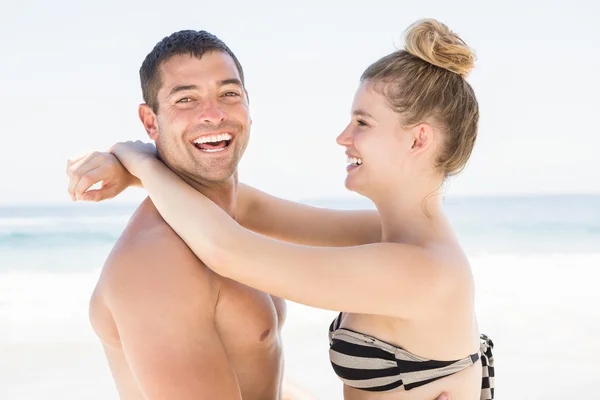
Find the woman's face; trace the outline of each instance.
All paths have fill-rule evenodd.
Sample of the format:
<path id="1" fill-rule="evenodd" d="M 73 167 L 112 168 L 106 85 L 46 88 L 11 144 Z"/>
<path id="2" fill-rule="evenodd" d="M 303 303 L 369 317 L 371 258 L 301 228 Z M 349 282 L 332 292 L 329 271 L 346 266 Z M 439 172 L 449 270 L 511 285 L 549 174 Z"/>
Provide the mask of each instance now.
<path id="1" fill-rule="evenodd" d="M 348 189 L 359 193 L 368 197 L 373 194 L 391 185 L 401 185 L 410 174 L 412 166 L 411 154 L 419 140 L 416 128 L 407 129 L 402 126 L 400 115 L 391 109 L 385 97 L 372 88 L 372 84 L 367 81 L 362 82 L 355 95 L 351 112 L 351 121 L 337 139 L 338 144 L 345 147 L 348 158 L 347 173 L 345 184 Z"/>

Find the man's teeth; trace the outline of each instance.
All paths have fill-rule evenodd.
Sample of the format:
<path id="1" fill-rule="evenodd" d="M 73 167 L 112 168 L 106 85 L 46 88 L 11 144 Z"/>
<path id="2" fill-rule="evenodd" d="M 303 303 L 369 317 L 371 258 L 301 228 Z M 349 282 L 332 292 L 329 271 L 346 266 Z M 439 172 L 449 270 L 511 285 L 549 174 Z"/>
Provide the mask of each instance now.
<path id="1" fill-rule="evenodd" d="M 361 158 L 351 157 L 347 157 L 347 163 L 353 165 L 360 165 L 362 164 L 362 160 Z"/>
<path id="2" fill-rule="evenodd" d="M 232 139 L 232 135 L 227 133 L 222 134 L 210 136 L 204 136 L 194 140 L 194 143 L 198 144 L 209 143 L 217 143 L 223 141 L 227 141 Z"/>

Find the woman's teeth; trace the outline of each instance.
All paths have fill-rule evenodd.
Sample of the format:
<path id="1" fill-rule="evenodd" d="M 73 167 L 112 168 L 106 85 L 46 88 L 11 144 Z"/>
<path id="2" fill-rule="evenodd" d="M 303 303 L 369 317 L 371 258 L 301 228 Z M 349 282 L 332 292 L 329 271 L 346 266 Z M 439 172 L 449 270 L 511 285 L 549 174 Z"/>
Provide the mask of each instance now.
<path id="1" fill-rule="evenodd" d="M 347 164 L 352 165 L 360 165 L 362 164 L 362 160 L 361 158 L 351 157 L 347 157 Z"/>

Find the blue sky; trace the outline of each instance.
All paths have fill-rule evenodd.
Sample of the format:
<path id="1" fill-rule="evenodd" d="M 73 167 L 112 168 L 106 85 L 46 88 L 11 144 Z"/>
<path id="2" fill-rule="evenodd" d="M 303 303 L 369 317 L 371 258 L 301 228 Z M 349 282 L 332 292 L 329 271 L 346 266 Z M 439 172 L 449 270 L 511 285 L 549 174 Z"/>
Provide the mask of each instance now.
<path id="1" fill-rule="evenodd" d="M 482 107 L 479 139 L 467 169 L 449 184 L 448 195 L 492 195 L 566 193 L 600 193 L 600 170 L 597 159 L 600 137 L 597 120 L 600 88 L 600 30 L 595 17 L 600 15 L 600 6 L 594 1 L 504 1 L 493 4 L 458 1 L 318 1 L 288 2 L 250 1 L 206 2 L 195 1 L 165 2 L 101 1 L 25 1 L 3 3 L 0 10 L 0 112 L 4 140 L 0 168 L 2 184 L 0 203 L 68 203 L 64 171 L 67 157 L 89 149 L 106 149 L 117 140 L 147 138 L 137 117 L 137 105 L 142 101 L 137 71 L 144 57 L 161 38 L 180 29 L 205 29 L 219 36 L 232 48 L 244 66 L 254 120 L 250 145 L 240 168 L 240 179 L 274 194 L 291 199 L 350 196 L 344 188 L 345 155 L 334 139 L 348 122 L 350 105 L 361 73 L 372 62 L 401 45 L 402 33 L 413 21 L 430 16 L 450 25 L 477 53 L 478 61 L 470 79 Z M 141 191 L 132 191 L 119 200 L 139 199 Z"/>

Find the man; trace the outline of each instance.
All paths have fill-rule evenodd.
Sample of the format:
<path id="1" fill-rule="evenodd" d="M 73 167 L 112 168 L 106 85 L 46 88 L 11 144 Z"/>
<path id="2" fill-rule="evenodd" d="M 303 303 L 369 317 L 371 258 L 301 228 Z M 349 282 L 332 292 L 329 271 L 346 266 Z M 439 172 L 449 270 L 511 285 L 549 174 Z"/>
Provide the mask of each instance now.
<path id="1" fill-rule="evenodd" d="M 94 329 L 101 340 L 121 398 L 125 400 L 136 399 L 279 399 L 282 395 L 283 362 L 280 331 L 285 318 L 285 305 L 282 300 L 217 275 L 205 266 L 162 219 L 149 198 L 138 208 L 106 261 L 90 303 L 90 318 Z M 139 117 L 150 138 L 154 140 L 161 160 L 195 189 L 200 191 L 247 228 L 280 239 L 306 244 L 342 246 L 381 240 L 378 214 L 370 211 L 348 212 L 317 209 L 282 200 L 237 183 L 237 165 L 247 145 L 251 123 L 242 67 L 230 49 L 215 36 L 203 31 L 181 31 L 164 38 L 145 59 L 140 70 L 144 104 L 139 106 Z M 110 153 L 92 153 L 82 159 L 69 162 L 70 192 L 74 199 L 97 201 L 115 196 L 134 181 Z M 101 179 L 104 185 L 98 190 L 86 190 Z"/>
<path id="2" fill-rule="evenodd" d="M 91 300 L 90 316 L 94 331 L 101 338 L 121 399 L 274 399 L 279 397 L 283 363 L 280 332 L 285 316 L 284 301 L 218 276 L 205 267 L 161 218 L 150 200 L 146 199 L 137 210 L 107 259 Z M 220 40 L 207 32 L 181 31 L 160 41 L 143 62 L 140 72 L 144 103 L 139 106 L 139 117 L 150 138 L 155 141 L 162 160 L 192 186 L 210 198 L 233 217 L 235 213 L 237 166 L 248 142 L 250 121 L 242 68 L 231 50 Z"/>

